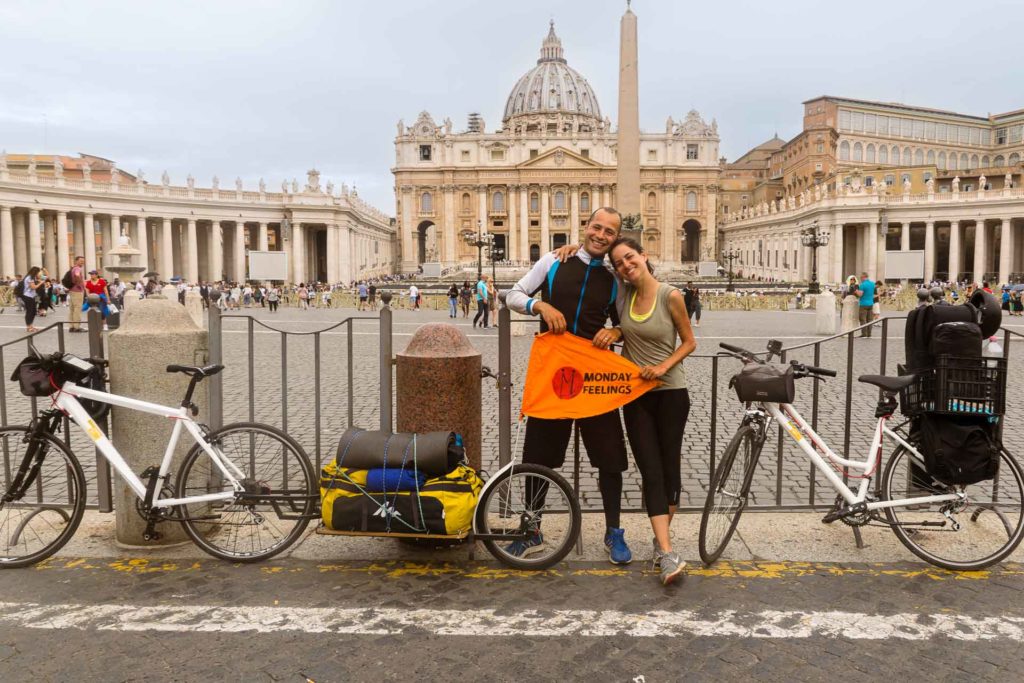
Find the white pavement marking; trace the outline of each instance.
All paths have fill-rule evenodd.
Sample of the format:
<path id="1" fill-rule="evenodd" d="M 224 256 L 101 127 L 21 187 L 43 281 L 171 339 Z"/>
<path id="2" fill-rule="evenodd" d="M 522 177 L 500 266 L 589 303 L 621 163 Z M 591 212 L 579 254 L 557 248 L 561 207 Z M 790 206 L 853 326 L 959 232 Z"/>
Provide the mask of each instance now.
<path id="1" fill-rule="evenodd" d="M 13 603 L 4 602 L 0 604 L 0 623 L 22 628 L 91 630 L 135 632 L 142 631 L 225 633 L 253 632 L 260 633 L 288 632 L 366 635 L 418 634 L 501 637 L 579 637 L 660 637 L 705 636 L 738 638 L 801 639 L 816 637 L 862 640 L 925 640 L 938 637 L 969 641 L 1001 639 L 1024 640 L 1024 617 L 997 616 L 977 617 L 949 614 L 901 614 L 879 615 L 834 611 L 780 611 L 742 612 L 730 610 L 707 614 L 691 610 L 630 613 L 613 610 L 530 610 L 509 614 L 489 609 L 452 610 L 383 608 L 314 608 L 253 606 L 174 605 L 160 606 Z"/>

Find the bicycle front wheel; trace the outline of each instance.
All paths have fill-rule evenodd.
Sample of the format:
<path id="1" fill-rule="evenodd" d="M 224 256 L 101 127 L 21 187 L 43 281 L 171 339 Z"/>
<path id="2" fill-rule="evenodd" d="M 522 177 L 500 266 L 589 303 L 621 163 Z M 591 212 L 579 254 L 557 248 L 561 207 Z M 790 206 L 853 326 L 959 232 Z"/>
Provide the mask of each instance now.
<path id="1" fill-rule="evenodd" d="M 476 530 L 482 534 L 501 535 L 509 537 L 482 541 L 490 553 L 502 563 L 517 569 L 545 569 L 562 560 L 571 550 L 579 535 L 582 521 L 579 503 L 571 487 L 561 475 L 547 467 L 534 464 L 518 464 L 501 475 L 498 481 L 483 493 L 476 509 Z"/>
<path id="2" fill-rule="evenodd" d="M 270 426 L 256 423 L 235 423 L 212 433 L 206 437 L 221 458 L 233 464 L 242 474 L 243 492 L 237 492 L 230 481 L 226 480 L 211 458 L 197 443 L 184 460 L 177 482 L 177 496 L 182 498 L 224 492 L 235 492 L 234 499 L 180 505 L 184 532 L 205 552 L 228 561 L 253 562 L 269 558 L 291 546 L 305 530 L 317 509 L 316 481 L 312 465 L 300 445 L 282 431 Z"/>
<path id="3" fill-rule="evenodd" d="M 1019 464 L 1005 449 L 1001 450 L 999 472 L 995 479 L 964 486 L 947 486 L 932 479 L 924 470 L 923 462 L 901 445 L 893 453 L 883 473 L 883 495 L 886 500 L 912 499 L 961 491 L 966 495 L 962 501 L 929 503 L 912 503 L 896 508 L 885 508 L 885 514 L 897 538 L 914 554 L 925 561 L 942 568 L 957 571 L 979 570 L 1001 561 L 1011 554 L 1024 537 L 1024 475 Z"/>
<path id="4" fill-rule="evenodd" d="M 49 434 L 41 434 L 37 440 L 32 440 L 32 431 L 27 427 L 8 427 L 0 429 L 0 453 L 9 465 L 10 479 L 5 483 L 0 505 L 0 568 L 24 567 L 34 564 L 54 554 L 73 536 L 84 514 L 86 481 L 79 462 L 65 444 Z"/>
<path id="5" fill-rule="evenodd" d="M 743 425 L 737 431 L 723 453 L 712 475 L 699 527 L 699 553 L 704 565 L 709 566 L 718 559 L 730 541 L 745 507 L 754 469 L 760 449 L 756 430 L 749 425 Z"/>

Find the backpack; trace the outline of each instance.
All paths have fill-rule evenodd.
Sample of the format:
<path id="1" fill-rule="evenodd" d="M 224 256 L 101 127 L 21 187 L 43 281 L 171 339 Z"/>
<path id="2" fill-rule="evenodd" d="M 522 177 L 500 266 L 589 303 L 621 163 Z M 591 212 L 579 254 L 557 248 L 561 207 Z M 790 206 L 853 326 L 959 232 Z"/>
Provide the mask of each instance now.
<path id="1" fill-rule="evenodd" d="M 945 323 L 960 322 L 977 324 L 978 312 L 974 306 L 968 303 L 961 305 L 943 305 L 939 304 L 919 307 L 908 316 L 905 337 L 907 371 L 933 367 L 935 363 L 935 354 L 932 350 L 931 342 L 936 327 Z"/>
<path id="2" fill-rule="evenodd" d="M 25 287 L 25 283 L 24 278 L 19 279 L 14 289 L 16 296 L 20 297 L 24 296 Z"/>
<path id="3" fill-rule="evenodd" d="M 993 479 L 998 474 L 1000 450 L 995 434 L 995 425 L 989 422 L 987 418 L 946 416 L 927 413 L 921 416 L 920 431 L 920 448 L 925 460 L 925 468 L 930 476 L 948 485 L 966 485 Z"/>
<path id="4" fill-rule="evenodd" d="M 962 357 L 981 357 L 982 343 L 981 328 L 973 322 L 948 322 L 939 324 L 935 327 L 930 342 L 930 350 L 933 356 L 948 355 Z"/>
<path id="5" fill-rule="evenodd" d="M 70 269 L 62 276 L 61 283 L 66 290 L 70 291 L 74 284 L 74 279 L 72 269 Z"/>

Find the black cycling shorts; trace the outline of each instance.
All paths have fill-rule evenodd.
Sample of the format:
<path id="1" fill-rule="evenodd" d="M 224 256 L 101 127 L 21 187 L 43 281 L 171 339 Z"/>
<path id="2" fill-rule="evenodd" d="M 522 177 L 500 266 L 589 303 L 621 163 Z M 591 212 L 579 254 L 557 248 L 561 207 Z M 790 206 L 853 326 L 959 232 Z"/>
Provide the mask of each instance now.
<path id="1" fill-rule="evenodd" d="M 578 419 L 580 434 L 591 464 L 595 469 L 613 472 L 624 472 L 628 467 L 628 463 L 622 426 L 618 409 L 594 417 Z M 561 467 L 565 460 L 567 448 L 572 434 L 573 419 L 549 419 L 530 417 L 527 422 L 523 451 L 523 462 L 543 465 L 555 469 Z"/>

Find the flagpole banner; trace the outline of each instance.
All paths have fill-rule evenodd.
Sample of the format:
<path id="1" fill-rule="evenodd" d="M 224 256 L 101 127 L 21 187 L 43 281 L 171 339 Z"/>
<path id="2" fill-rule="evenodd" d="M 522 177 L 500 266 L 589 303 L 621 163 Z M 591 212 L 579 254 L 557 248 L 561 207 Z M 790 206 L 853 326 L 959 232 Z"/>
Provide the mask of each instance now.
<path id="1" fill-rule="evenodd" d="M 526 416 L 552 419 L 593 417 L 618 408 L 660 385 L 659 381 L 642 379 L 639 374 L 639 367 L 611 350 L 598 349 L 588 340 L 569 333 L 558 334 L 544 333 L 534 338 L 524 387 L 521 414 Z"/>

